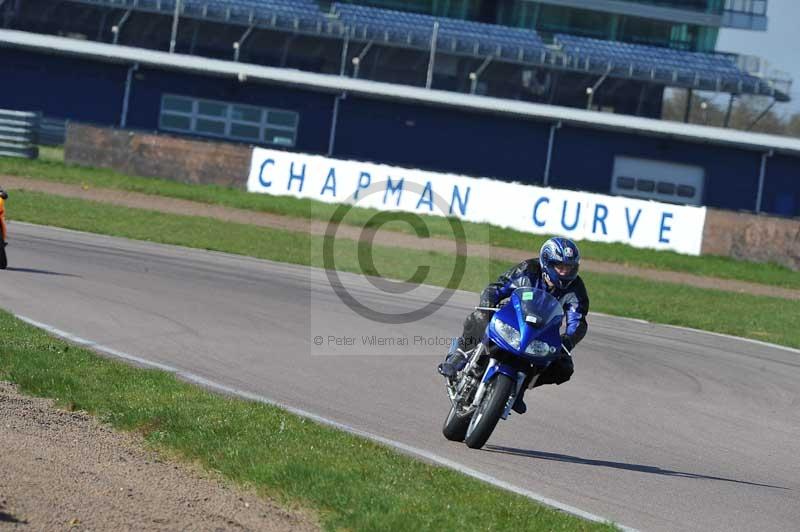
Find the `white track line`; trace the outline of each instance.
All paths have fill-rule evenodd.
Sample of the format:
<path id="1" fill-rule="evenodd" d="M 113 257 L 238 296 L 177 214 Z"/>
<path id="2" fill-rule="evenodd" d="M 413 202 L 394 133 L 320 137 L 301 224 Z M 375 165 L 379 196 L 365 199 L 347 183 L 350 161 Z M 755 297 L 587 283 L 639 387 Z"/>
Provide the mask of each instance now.
<path id="1" fill-rule="evenodd" d="M 681 326 L 666 324 L 644 320 L 643 319 L 612 315 L 598 312 L 592 312 L 591 315 L 601 316 L 605 318 L 630 321 L 642 324 L 652 325 L 714 336 L 734 340 L 785 351 L 793 353 L 800 354 L 800 349 L 790 347 L 743 337 L 710 331 Z"/>
<path id="2" fill-rule="evenodd" d="M 204 377 L 164 364 L 155 362 L 108 347 L 21 315 L 16 315 L 17 318 L 31 325 L 44 330 L 51 334 L 76 344 L 113 357 L 125 360 L 139 365 L 157 369 L 174 374 L 181 379 L 211 390 L 278 407 L 290 413 L 382 444 L 399 450 L 406 454 L 427 460 L 511 492 L 524 496 L 542 504 L 590 521 L 602 523 L 613 523 L 610 520 L 511 484 L 434 453 L 352 427 L 307 411 L 284 404 L 264 396 L 241 390 L 209 380 Z M 637 532 L 635 529 L 614 523 L 616 527 L 625 532 Z"/>

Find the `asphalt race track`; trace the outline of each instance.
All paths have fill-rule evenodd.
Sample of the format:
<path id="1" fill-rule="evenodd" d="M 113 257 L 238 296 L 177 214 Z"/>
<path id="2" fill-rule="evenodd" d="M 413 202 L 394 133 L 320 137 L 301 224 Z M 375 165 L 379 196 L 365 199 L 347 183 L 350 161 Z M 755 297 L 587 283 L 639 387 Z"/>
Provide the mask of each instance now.
<path id="1" fill-rule="evenodd" d="M 535 493 L 641 530 L 798 530 L 800 526 L 800 353 L 754 343 L 630 320 L 591 315 L 589 335 L 575 353 L 576 375 L 567 385 L 541 388 L 527 396 L 529 412 L 501 423 L 484 451 L 473 451 L 444 439 L 439 432 L 449 404 L 434 367 L 446 350 L 443 337 L 458 333 L 463 318 L 477 299 L 472 294 L 458 293 L 442 308 L 420 323 L 390 325 L 363 319 L 342 303 L 322 270 L 20 224 L 10 224 L 9 270 L 0 272 L 0 305 L 10 311 L 127 353 L 180 368 L 234 388 L 259 394 L 401 443 L 421 448 Z M 340 276 L 355 298 L 383 312 L 409 311 L 434 298 L 439 289 L 424 286 L 407 293 L 388 293 L 355 276 Z"/>

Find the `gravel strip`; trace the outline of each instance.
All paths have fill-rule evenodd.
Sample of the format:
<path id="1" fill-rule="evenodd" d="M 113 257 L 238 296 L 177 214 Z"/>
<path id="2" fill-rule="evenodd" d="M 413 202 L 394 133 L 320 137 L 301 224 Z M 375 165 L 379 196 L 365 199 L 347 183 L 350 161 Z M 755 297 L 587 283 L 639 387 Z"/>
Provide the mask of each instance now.
<path id="1" fill-rule="evenodd" d="M 274 502 L 248 491 L 236 488 L 198 467 L 167 460 L 146 448 L 142 438 L 135 434 L 114 431 L 87 414 L 57 409 L 50 400 L 29 397 L 19 394 L 13 385 L 0 381 L 0 530 L 141 531 L 290 531 L 308 531 L 320 529 L 310 513 L 281 508 Z"/>

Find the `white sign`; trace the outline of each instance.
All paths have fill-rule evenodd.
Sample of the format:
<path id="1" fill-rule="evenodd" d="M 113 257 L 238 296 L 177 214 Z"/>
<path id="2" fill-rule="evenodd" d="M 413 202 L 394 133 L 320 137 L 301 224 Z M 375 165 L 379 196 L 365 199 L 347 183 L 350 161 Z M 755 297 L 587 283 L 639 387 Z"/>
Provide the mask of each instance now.
<path id="1" fill-rule="evenodd" d="M 329 203 L 348 203 L 381 210 L 396 210 L 439 216 L 454 216 L 466 221 L 488 223 L 529 233 L 564 236 L 572 239 L 624 243 L 635 247 L 668 250 L 694 255 L 700 254 L 706 209 L 702 207 L 682 206 L 615 196 L 569 191 L 493 180 L 394 167 L 386 165 L 340 160 L 319 156 L 258 148 L 253 149 L 248 191 L 313 199 Z"/>

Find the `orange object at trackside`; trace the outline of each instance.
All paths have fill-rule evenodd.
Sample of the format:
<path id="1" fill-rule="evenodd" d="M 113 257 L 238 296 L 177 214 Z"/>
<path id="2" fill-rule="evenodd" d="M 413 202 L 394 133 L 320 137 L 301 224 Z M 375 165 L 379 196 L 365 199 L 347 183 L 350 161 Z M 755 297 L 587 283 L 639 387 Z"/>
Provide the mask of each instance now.
<path id="1" fill-rule="evenodd" d="M 5 201 L 1 196 L 0 199 L 0 237 L 1 235 L 0 244 L 6 241 L 6 227 L 4 215 L 5 215 L 4 205 Z"/>

